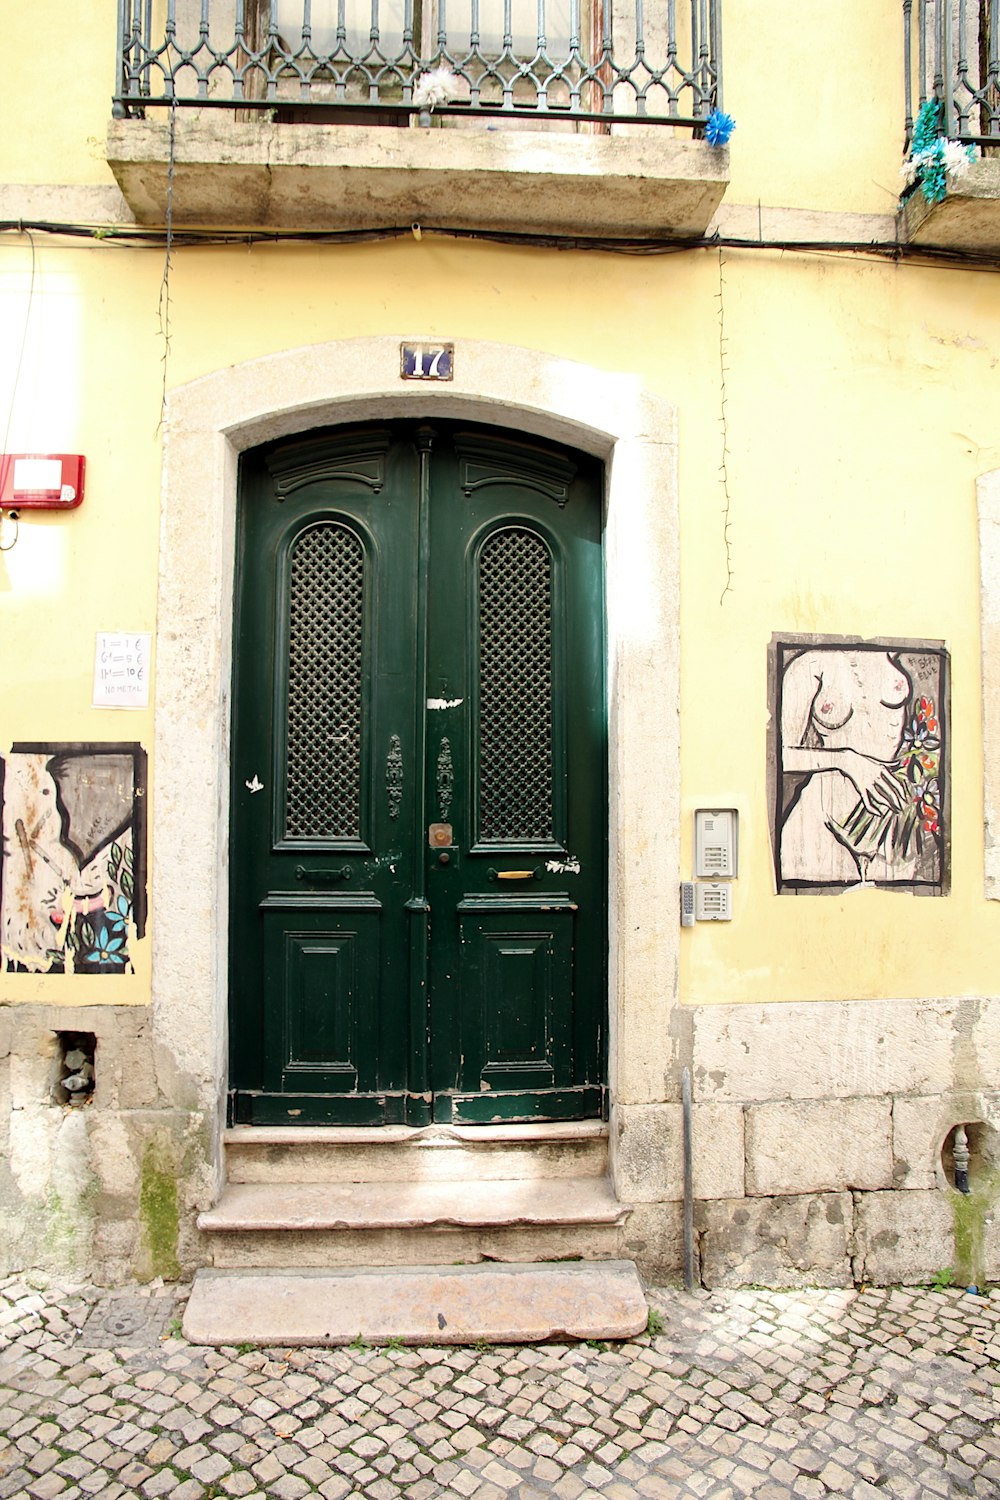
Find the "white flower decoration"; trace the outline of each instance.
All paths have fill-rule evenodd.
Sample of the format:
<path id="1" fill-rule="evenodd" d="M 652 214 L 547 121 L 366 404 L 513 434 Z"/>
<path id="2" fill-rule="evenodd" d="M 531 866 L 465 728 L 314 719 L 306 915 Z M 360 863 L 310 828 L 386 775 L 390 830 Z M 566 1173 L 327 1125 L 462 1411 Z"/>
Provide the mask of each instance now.
<path id="1" fill-rule="evenodd" d="M 918 152 L 903 162 L 899 173 L 905 185 L 909 186 L 915 182 L 921 169 L 928 166 L 936 160 L 940 161 L 949 175 L 959 178 L 966 174 L 975 156 L 974 149 L 954 140 L 939 137 L 930 148 Z"/>
<path id="2" fill-rule="evenodd" d="M 968 172 L 972 159 L 969 148 L 954 140 L 948 139 L 943 142 L 943 163 L 947 172 L 956 177 L 961 177 Z"/>
<path id="3" fill-rule="evenodd" d="M 449 102 L 455 97 L 458 80 L 448 67 L 442 66 L 420 75 L 413 91 L 413 103 L 420 108 L 432 109 Z"/>

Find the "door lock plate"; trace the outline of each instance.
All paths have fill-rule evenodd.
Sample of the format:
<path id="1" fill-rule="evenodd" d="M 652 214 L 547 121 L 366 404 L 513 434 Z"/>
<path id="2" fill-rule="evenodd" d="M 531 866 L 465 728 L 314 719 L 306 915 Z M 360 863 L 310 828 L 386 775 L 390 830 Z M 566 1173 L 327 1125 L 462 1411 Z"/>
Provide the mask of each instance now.
<path id="1" fill-rule="evenodd" d="M 439 848 L 453 845 L 453 826 L 449 823 L 431 823 L 428 830 L 428 842 L 431 848 Z"/>

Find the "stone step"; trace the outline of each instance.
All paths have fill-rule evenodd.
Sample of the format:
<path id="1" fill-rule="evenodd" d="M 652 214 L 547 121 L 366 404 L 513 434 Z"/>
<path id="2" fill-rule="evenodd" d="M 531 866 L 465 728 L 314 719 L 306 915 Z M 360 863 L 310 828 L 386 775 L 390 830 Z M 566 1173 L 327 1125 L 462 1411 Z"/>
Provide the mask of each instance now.
<path id="1" fill-rule="evenodd" d="M 574 1179 L 540 1179 L 475 1182 L 254 1183 L 226 1185 L 216 1207 L 199 1215 L 198 1227 L 209 1235 L 212 1263 L 217 1267 L 239 1268 L 326 1267 L 472 1263 L 483 1260 L 514 1261 L 615 1258 L 619 1252 L 619 1230 L 630 1210 L 616 1199 L 607 1178 L 585 1177 Z"/>
<path id="2" fill-rule="evenodd" d="M 235 1183 L 430 1180 L 450 1181 L 525 1178 L 601 1177 L 607 1174 L 607 1126 L 598 1120 L 502 1126 L 465 1127 L 445 1125 L 422 1127 L 388 1126 L 376 1128 L 239 1126 L 224 1132 L 228 1180 Z"/>
<path id="3" fill-rule="evenodd" d="M 183 1321 L 183 1333 L 192 1343 L 215 1345 L 345 1345 L 360 1337 L 367 1343 L 458 1344 L 630 1338 L 646 1330 L 648 1314 L 645 1297 L 633 1262 L 614 1261 L 581 1263 L 462 1266 L 413 1266 L 398 1270 L 368 1267 L 309 1272 L 287 1268 L 250 1272 L 198 1271 Z"/>
<path id="4" fill-rule="evenodd" d="M 199 1215 L 197 1226 L 205 1232 L 341 1230 L 504 1227 L 622 1223 L 628 1210 L 615 1197 L 607 1178 L 508 1180 L 488 1182 L 394 1182 L 326 1183 L 299 1182 L 227 1184 L 216 1207 Z"/>
<path id="5" fill-rule="evenodd" d="M 213 1267 L 243 1270 L 288 1267 L 323 1269 L 342 1268 L 362 1264 L 384 1267 L 404 1267 L 416 1264 L 441 1265 L 470 1265 L 484 1261 L 506 1263 L 546 1261 L 614 1260 L 622 1254 L 621 1231 L 619 1225 L 529 1226 L 460 1229 L 443 1227 L 400 1230 L 387 1229 L 287 1231 L 241 1231 L 212 1235 L 208 1251 Z"/>

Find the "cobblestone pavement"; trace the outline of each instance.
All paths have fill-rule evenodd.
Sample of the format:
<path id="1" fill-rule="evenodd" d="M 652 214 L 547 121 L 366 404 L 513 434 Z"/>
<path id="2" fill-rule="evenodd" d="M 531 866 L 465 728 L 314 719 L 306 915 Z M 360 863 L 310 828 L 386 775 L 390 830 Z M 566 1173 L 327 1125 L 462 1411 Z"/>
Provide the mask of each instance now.
<path id="1" fill-rule="evenodd" d="M 209 1497 L 371 1497 L 376 1500 L 456 1495 L 476 1500 L 592 1497 L 755 1497 L 886 1496 L 1000 1496 L 1000 1295 L 982 1299 L 956 1290 L 650 1293 L 663 1331 L 626 1345 L 316 1350 L 201 1349 L 177 1336 L 185 1289 L 158 1286 L 113 1293 L 33 1277 L 0 1281 L 0 1497 L 205 1500 Z"/>

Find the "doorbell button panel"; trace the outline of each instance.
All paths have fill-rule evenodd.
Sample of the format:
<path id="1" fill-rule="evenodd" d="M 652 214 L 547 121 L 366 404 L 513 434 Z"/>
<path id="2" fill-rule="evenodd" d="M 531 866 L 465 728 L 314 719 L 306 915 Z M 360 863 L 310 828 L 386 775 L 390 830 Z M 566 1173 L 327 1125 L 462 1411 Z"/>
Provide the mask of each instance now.
<path id="1" fill-rule="evenodd" d="M 695 892 L 695 916 L 698 921 L 732 921 L 732 887 L 726 882 L 703 882 L 696 885 Z"/>
<path id="2" fill-rule="evenodd" d="M 733 878 L 737 875 L 738 859 L 738 812 L 734 809 L 696 809 L 695 814 L 695 878 L 713 880 Z"/>

